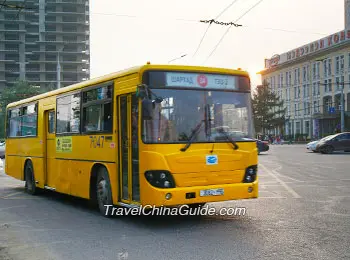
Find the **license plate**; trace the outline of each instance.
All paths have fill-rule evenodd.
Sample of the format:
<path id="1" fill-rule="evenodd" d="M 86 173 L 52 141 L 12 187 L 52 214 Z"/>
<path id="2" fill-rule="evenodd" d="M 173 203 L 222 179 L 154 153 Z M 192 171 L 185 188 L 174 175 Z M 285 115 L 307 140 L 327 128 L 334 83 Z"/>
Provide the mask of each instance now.
<path id="1" fill-rule="evenodd" d="M 201 190 L 200 192 L 200 196 L 219 196 L 224 194 L 224 189 L 209 189 L 207 190 Z"/>

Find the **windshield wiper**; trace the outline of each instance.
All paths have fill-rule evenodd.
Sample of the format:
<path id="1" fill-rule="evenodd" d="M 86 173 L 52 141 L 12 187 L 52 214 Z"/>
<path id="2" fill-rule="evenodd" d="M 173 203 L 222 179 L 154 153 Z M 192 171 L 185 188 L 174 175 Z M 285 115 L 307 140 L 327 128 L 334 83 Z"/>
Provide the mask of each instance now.
<path id="1" fill-rule="evenodd" d="M 239 147 L 236 143 L 223 128 L 221 128 L 217 130 L 218 132 L 223 134 L 226 138 L 226 139 L 232 143 L 234 147 L 234 150 L 237 150 Z"/>
<path id="2" fill-rule="evenodd" d="M 200 129 L 202 125 L 205 120 L 201 120 L 199 124 L 197 124 L 197 126 L 193 129 L 191 134 L 189 138 L 188 137 L 188 142 L 185 147 L 182 148 L 179 150 L 183 152 L 187 150 L 192 143 L 194 139 L 199 132 Z"/>

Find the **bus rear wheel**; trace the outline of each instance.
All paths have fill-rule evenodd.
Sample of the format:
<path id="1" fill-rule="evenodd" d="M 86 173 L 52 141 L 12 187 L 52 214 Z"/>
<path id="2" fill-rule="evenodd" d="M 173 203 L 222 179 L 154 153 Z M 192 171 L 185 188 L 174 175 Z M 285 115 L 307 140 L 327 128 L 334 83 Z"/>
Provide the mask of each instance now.
<path id="1" fill-rule="evenodd" d="M 34 175 L 34 171 L 33 166 L 31 161 L 28 161 L 26 164 L 24 174 L 25 172 L 25 190 L 28 194 L 35 195 L 38 193 L 38 189 L 36 186 L 35 178 Z"/>
<path id="2" fill-rule="evenodd" d="M 100 213 L 104 216 L 107 217 L 111 217 L 112 203 L 113 205 L 111 188 L 108 172 L 106 168 L 102 167 L 101 166 L 98 170 L 97 176 L 96 187 L 96 196 Z M 110 207 L 107 206 L 110 205 Z"/>

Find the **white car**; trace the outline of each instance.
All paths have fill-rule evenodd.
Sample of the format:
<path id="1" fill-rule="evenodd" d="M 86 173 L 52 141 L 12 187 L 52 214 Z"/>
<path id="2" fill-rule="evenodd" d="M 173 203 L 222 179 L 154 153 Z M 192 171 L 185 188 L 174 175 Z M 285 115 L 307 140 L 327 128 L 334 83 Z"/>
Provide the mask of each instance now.
<path id="1" fill-rule="evenodd" d="M 306 145 L 306 149 L 310 151 L 316 152 L 316 147 L 317 143 L 321 140 L 317 140 L 315 141 L 310 142 Z"/>

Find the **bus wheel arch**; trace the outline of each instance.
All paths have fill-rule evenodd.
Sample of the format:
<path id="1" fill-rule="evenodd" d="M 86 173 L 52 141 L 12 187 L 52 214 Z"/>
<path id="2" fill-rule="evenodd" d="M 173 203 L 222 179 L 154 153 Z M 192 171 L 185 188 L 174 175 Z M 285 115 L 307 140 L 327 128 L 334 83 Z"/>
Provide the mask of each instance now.
<path id="1" fill-rule="evenodd" d="M 90 178 L 90 199 L 94 205 L 94 206 L 98 206 L 100 213 L 107 217 L 110 215 L 106 213 L 106 209 L 107 207 L 102 206 L 101 196 L 104 196 L 105 198 L 103 201 L 106 203 L 104 204 L 113 205 L 112 194 L 110 179 L 108 170 L 106 166 L 102 164 L 98 163 L 96 163 L 92 168 Z"/>

